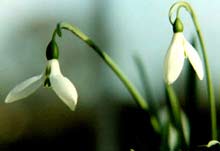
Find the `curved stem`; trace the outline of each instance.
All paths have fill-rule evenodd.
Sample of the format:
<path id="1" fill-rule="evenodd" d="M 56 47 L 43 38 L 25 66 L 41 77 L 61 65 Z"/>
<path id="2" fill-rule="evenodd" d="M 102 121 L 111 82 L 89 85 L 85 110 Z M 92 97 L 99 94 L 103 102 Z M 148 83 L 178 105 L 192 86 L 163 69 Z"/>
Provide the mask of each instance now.
<path id="1" fill-rule="evenodd" d="M 55 40 L 56 33 L 62 29 L 65 29 L 71 32 L 78 37 L 93 49 L 106 63 L 114 72 L 122 82 L 128 90 L 138 105 L 143 109 L 147 111 L 148 111 L 148 104 L 146 100 L 139 94 L 137 90 L 122 72 L 117 66 L 111 58 L 94 43 L 88 36 L 83 33 L 76 27 L 67 23 L 61 22 L 63 23 L 58 24 L 57 29 L 55 29 L 53 35 L 52 39 Z"/>
<path id="2" fill-rule="evenodd" d="M 199 24 L 196 16 L 195 13 L 190 5 L 186 2 L 178 2 L 174 4 L 173 4 L 171 8 L 170 7 L 169 15 L 169 19 L 171 24 L 173 24 L 172 17 L 172 15 L 175 9 L 177 8 L 177 15 L 179 14 L 180 8 L 184 7 L 190 14 L 194 24 L 199 40 L 202 50 L 202 52 L 204 60 L 206 77 L 207 88 L 208 94 L 208 98 L 210 102 L 211 118 L 212 135 L 212 139 L 218 140 L 217 139 L 217 125 L 216 108 L 215 99 L 213 87 L 211 77 L 210 71 L 207 54 L 206 48 L 204 42 L 204 41 Z"/>

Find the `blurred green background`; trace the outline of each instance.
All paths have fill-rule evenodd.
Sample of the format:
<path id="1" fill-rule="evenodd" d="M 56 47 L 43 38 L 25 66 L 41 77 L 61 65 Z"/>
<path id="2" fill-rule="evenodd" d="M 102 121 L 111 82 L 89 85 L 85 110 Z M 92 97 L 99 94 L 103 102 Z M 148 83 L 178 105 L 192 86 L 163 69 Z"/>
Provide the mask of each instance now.
<path id="1" fill-rule="evenodd" d="M 15 85 L 32 76 L 40 74 L 44 69 L 46 64 L 45 51 L 47 45 L 51 38 L 53 30 L 58 22 L 63 21 L 71 23 L 77 26 L 92 39 L 99 46 L 109 54 L 143 95 L 144 93 L 135 64 L 133 56 L 136 55 L 143 61 L 152 90 L 152 95 L 160 105 L 165 100 L 163 77 L 163 65 L 164 57 L 172 37 L 172 28 L 168 19 L 168 13 L 170 6 L 176 1 L 146 0 L 120 0 L 44 0 L 0 0 L 0 18 L 1 22 L 0 35 L 0 73 L 1 84 L 0 91 L 0 147 L 6 150 L 13 150 L 10 146 L 21 146 L 27 143 L 34 144 L 37 140 L 40 145 L 43 141 L 49 144 L 55 140 L 66 136 L 71 143 L 76 143 L 81 140 L 92 150 L 103 151 L 115 151 L 120 150 L 120 117 L 122 106 L 136 107 L 136 105 L 125 88 L 114 74 L 104 63 L 92 49 L 70 33 L 65 31 L 62 38 L 58 38 L 57 42 L 60 48 L 60 64 L 63 74 L 71 80 L 75 85 L 79 94 L 79 98 L 78 105 L 75 112 L 71 112 L 60 100 L 51 89 L 46 89 L 42 87 L 35 93 L 29 97 L 12 104 L 4 104 L 4 100 L 7 94 Z M 216 0 L 209 1 L 205 0 L 195 1 L 189 1 L 196 11 L 206 42 L 213 80 L 216 92 L 216 97 L 218 98 L 219 85 L 220 63 L 218 58 L 220 33 L 218 20 L 220 19 L 219 6 L 220 2 Z M 190 39 L 195 33 L 193 24 L 188 14 L 183 10 L 181 14 L 185 28 L 184 32 L 187 39 Z M 200 100 L 206 100 L 206 94 L 205 79 L 198 84 Z M 175 86 L 178 88 L 184 87 L 184 79 L 185 75 L 184 71 Z M 201 101 L 198 105 L 202 108 L 208 108 L 208 101 Z M 177 90 L 179 96 L 184 99 L 184 89 Z M 79 146 L 78 150 L 88 150 L 82 146 L 78 144 Z M 68 134 L 69 130 L 73 136 L 73 142 Z M 80 136 L 81 134 L 82 138 L 76 138 Z M 63 144 L 65 147 L 65 140 Z"/>

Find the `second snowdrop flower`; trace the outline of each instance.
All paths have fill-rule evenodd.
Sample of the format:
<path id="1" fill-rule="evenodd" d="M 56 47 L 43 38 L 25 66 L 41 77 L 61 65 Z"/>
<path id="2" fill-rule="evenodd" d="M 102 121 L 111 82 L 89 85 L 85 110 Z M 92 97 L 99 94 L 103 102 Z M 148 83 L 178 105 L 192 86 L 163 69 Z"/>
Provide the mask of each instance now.
<path id="1" fill-rule="evenodd" d="M 174 23 L 173 26 L 173 30 L 174 34 L 170 45 L 167 52 L 165 59 L 164 68 L 164 75 L 165 81 L 169 84 L 171 84 L 176 81 L 182 70 L 184 63 L 185 58 L 189 58 L 188 59 L 190 63 L 193 67 L 199 79 L 202 80 L 204 76 L 204 74 L 202 62 L 198 53 L 192 46 L 185 38 L 183 34 L 183 25 L 179 18 L 177 18 Z"/>
<path id="2" fill-rule="evenodd" d="M 45 69 L 42 74 L 32 77 L 24 81 L 16 86 L 10 91 L 5 100 L 6 103 L 10 103 L 24 98 L 27 97 L 33 93 L 42 85 L 49 87 L 51 87 L 62 101 L 72 110 L 74 110 L 77 103 L 77 99 L 78 97 L 77 92 L 74 86 L 71 82 L 70 80 L 63 76 L 60 70 L 60 68 L 58 60 L 58 56 L 59 52 L 58 47 L 55 41 L 53 39 L 49 44 L 47 48 L 46 55 L 48 61 Z"/>

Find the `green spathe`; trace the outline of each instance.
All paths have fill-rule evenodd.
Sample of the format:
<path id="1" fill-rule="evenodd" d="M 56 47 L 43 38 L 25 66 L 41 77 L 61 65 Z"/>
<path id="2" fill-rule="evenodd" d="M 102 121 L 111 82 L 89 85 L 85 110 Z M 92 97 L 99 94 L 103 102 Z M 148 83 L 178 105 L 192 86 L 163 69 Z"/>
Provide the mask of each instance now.
<path id="1" fill-rule="evenodd" d="M 58 59 L 59 55 L 59 49 L 57 43 L 53 40 L 51 41 L 50 41 L 47 47 L 46 52 L 46 56 L 47 60 L 56 59 Z"/>
<path id="2" fill-rule="evenodd" d="M 183 32 L 184 27 L 183 26 L 183 25 L 180 19 L 178 18 L 177 17 L 173 25 L 173 32 L 175 33 L 179 32 Z"/>

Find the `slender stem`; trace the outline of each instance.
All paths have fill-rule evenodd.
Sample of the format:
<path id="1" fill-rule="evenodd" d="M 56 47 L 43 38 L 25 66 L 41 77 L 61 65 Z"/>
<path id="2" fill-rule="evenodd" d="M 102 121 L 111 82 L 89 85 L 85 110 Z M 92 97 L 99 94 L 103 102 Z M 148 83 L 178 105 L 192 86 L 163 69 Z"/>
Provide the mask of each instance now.
<path id="1" fill-rule="evenodd" d="M 168 84 L 166 84 L 166 89 L 169 99 L 169 104 L 168 102 L 169 106 L 170 110 L 169 109 L 170 113 L 170 116 L 172 121 L 174 121 L 174 124 L 179 131 L 180 132 L 179 134 L 180 138 L 179 142 L 181 145 L 182 149 L 184 149 L 189 146 L 188 142 L 189 142 L 185 136 L 184 135 L 184 131 L 181 118 L 181 110 L 179 102 L 177 97 L 172 86 Z"/>
<path id="2" fill-rule="evenodd" d="M 143 109 L 147 111 L 149 109 L 147 101 L 141 96 L 137 90 L 133 85 L 122 72 L 117 66 L 111 58 L 94 43 L 88 36 L 83 33 L 76 27 L 67 23 L 61 22 L 63 23 L 58 24 L 58 28 L 54 31 L 52 39 L 55 40 L 56 32 L 60 31 L 61 29 L 65 29 L 71 32 L 82 40 L 94 50 L 106 63 L 114 72 L 122 82 L 128 90 L 138 105 Z"/>
<path id="3" fill-rule="evenodd" d="M 211 77 L 210 71 L 207 54 L 206 48 L 204 42 L 204 41 L 199 24 L 196 16 L 194 11 L 190 5 L 189 3 L 185 2 L 178 2 L 174 4 L 173 4 L 171 8 L 170 7 L 169 15 L 169 19 L 171 23 L 172 24 L 173 24 L 172 19 L 172 15 L 176 7 L 177 9 L 177 15 L 179 15 L 180 8 L 184 7 L 190 14 L 196 29 L 196 30 L 199 40 L 202 50 L 204 60 L 206 77 L 207 88 L 209 101 L 210 101 L 211 119 L 212 135 L 212 139 L 217 140 L 218 136 L 217 135 L 217 125 L 216 108 L 215 99 L 213 87 Z"/>

